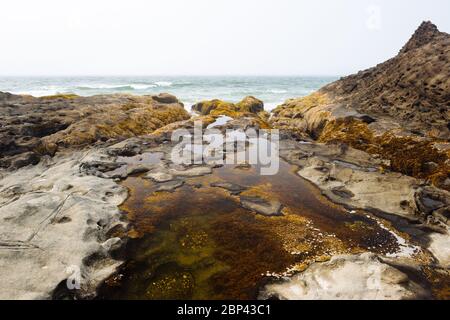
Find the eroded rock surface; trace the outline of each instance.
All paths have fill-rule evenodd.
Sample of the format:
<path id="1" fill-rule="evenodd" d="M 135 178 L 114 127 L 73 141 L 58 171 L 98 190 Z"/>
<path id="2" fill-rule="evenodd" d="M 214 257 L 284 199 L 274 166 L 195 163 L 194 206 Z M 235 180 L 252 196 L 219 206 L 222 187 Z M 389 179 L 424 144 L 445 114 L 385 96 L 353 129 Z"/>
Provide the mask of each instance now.
<path id="1" fill-rule="evenodd" d="M 110 230 L 126 229 L 126 225 L 122 220 L 118 206 L 127 198 L 127 190 L 112 181 L 79 172 L 81 160 L 96 157 L 78 152 L 70 155 L 59 156 L 38 165 L 24 168 L 17 172 L 5 175 L 0 181 L 0 281 L 3 286 L 0 295 L 0 299 L 48 299 L 52 297 L 54 289 L 68 278 L 77 276 L 83 290 L 77 293 L 85 297 L 92 297 L 98 284 L 106 278 L 121 263 L 111 257 L 110 253 L 119 247 L 122 240 L 110 232 Z"/>
<path id="2" fill-rule="evenodd" d="M 403 174 L 430 181 L 435 186 L 450 191 L 449 143 L 450 133 L 450 111 L 448 102 L 450 98 L 450 37 L 447 33 L 441 32 L 430 22 L 424 22 L 397 56 L 375 67 L 341 79 L 306 97 L 288 100 L 282 105 L 276 108 L 270 121 L 272 126 L 295 134 L 297 138 L 304 139 L 312 138 L 320 142 L 344 144 L 379 156 L 387 161 L 383 166 L 389 169 Z"/>
<path id="3" fill-rule="evenodd" d="M 81 97 L 74 95 L 60 95 L 36 98 L 34 97 L 3 94 L 0 103 L 0 167 L 15 169 L 31 164 L 36 164 L 42 155 L 53 155 L 58 149 L 70 147 L 80 147 L 106 141 L 110 139 L 120 140 L 133 136 L 151 133 L 155 130 L 172 122 L 188 119 L 189 117 L 182 104 L 173 96 L 166 94 L 155 96 L 107 95 L 88 97 Z"/>
<path id="4" fill-rule="evenodd" d="M 42 299 L 65 297 L 60 288 L 66 288 L 65 282 L 68 278 L 72 284 L 79 283 L 81 288 L 76 294 L 82 297 L 93 297 L 99 284 L 122 263 L 110 255 L 122 247 L 127 225 L 118 207 L 127 198 L 127 190 L 112 179 L 121 179 L 151 170 L 158 157 L 142 153 L 143 145 L 137 144 L 131 139 L 124 144 L 118 143 L 114 148 L 102 149 L 97 148 L 102 144 L 106 145 L 138 135 L 147 134 L 173 122 L 186 120 L 190 117 L 176 97 L 165 93 L 155 96 L 107 95 L 88 97 L 81 97 L 74 95 L 59 95 L 39 98 L 0 93 L 0 165 L 2 169 L 0 175 L 0 253 L 1 281 L 4 286 L 0 297 L 7 299 Z M 160 135 L 151 142 L 157 144 L 166 139 Z"/>
<path id="5" fill-rule="evenodd" d="M 262 101 L 252 96 L 248 96 L 236 104 L 216 99 L 208 101 L 202 101 L 192 106 L 193 111 L 202 115 L 207 115 L 216 117 L 221 116 L 228 116 L 236 119 L 241 118 L 249 118 L 253 121 L 256 121 L 261 128 L 267 128 L 269 127 L 268 123 L 269 115 L 264 109 L 264 105 Z"/>
<path id="6" fill-rule="evenodd" d="M 419 299 L 428 297 L 428 292 L 415 282 L 409 279 L 407 275 L 399 270 L 383 262 L 373 254 L 366 253 L 359 255 L 349 255 L 335 256 L 328 262 L 311 264 L 308 269 L 290 279 L 267 285 L 261 293 L 260 298 L 276 297 L 280 299 L 297 300 L 382 300 Z"/>
<path id="7" fill-rule="evenodd" d="M 282 204 L 277 201 L 268 201 L 262 198 L 245 196 L 240 196 L 241 205 L 245 208 L 254 211 L 259 214 L 266 216 L 276 216 L 281 215 Z"/>
<path id="8" fill-rule="evenodd" d="M 422 181 L 398 173 L 385 171 L 381 166 L 383 161 L 359 150 L 334 144 L 330 145 L 317 143 L 309 144 L 300 143 L 292 140 L 281 140 L 280 145 L 280 155 L 289 162 L 300 167 L 297 174 L 313 183 L 332 201 L 343 205 L 350 209 L 362 209 L 375 213 L 385 213 L 393 217 L 398 216 L 406 219 L 416 224 L 415 228 L 424 227 L 434 229 L 437 233 L 430 234 L 428 249 L 434 252 L 439 252 L 436 257 L 442 265 L 447 266 L 450 258 L 449 252 L 446 248 L 449 237 L 449 225 L 447 216 L 450 208 L 450 192 L 431 186 L 425 185 Z"/>
<path id="9" fill-rule="evenodd" d="M 449 108 L 448 104 L 450 88 L 449 76 L 450 64 L 450 37 L 447 33 L 441 32 L 430 22 L 424 22 L 397 56 L 375 67 L 341 79 L 325 87 L 308 97 L 288 100 L 285 104 L 275 109 L 273 122 L 281 127 L 300 125 L 311 133 L 318 135 L 328 121 L 348 117 L 352 117 L 370 125 L 374 131 L 386 131 L 392 129 L 403 131 L 407 133 L 448 139 L 450 132 L 448 126 L 449 116 Z"/>
<path id="10" fill-rule="evenodd" d="M 280 259 L 286 268 L 296 261 L 303 263 L 294 270 L 304 270 L 308 264 L 318 260 L 324 261 L 334 254 L 346 252 L 345 238 L 312 226 L 302 210 L 296 211 L 284 195 L 274 193 L 275 187 L 270 184 L 252 185 L 253 165 L 245 163 L 225 169 L 215 164 L 182 165 L 173 163 L 170 156 L 175 144 L 170 138 L 172 130 L 183 128 L 192 130 L 192 120 L 183 120 L 158 129 L 149 135 L 130 138 L 115 144 L 96 146 L 86 153 L 68 153 L 64 159 L 61 152 L 47 165 L 42 161 L 38 165 L 20 169 L 13 174 L 6 172 L 1 182 L 0 195 L 6 199 L 0 206 L 6 222 L 2 226 L 9 251 L 2 256 L 1 263 L 10 265 L 10 261 L 21 261 L 30 267 L 26 270 L 19 270 L 9 267 L 3 277 L 12 289 L 4 293 L 5 297 L 51 298 L 55 287 L 69 277 L 60 266 L 68 264 L 80 266 L 85 284 L 83 294 L 89 297 L 95 294 L 98 284 L 117 270 L 122 261 L 112 259 L 111 253 L 122 248 L 126 236 L 138 239 L 145 232 L 154 233 L 158 222 L 164 219 L 163 212 L 170 217 L 199 206 L 205 209 L 197 211 L 214 215 L 214 210 L 201 199 L 216 201 L 227 210 L 237 210 L 217 217 L 225 220 L 211 228 L 217 232 L 216 239 L 223 239 L 223 228 L 242 232 L 241 225 L 245 224 L 245 232 L 255 232 L 245 239 L 265 260 L 258 264 L 258 278 L 266 265 L 276 265 L 277 271 L 282 271 Z M 305 178 L 319 187 L 327 197 L 351 210 L 366 209 L 370 218 L 353 223 L 340 223 L 354 234 L 382 232 L 394 248 L 372 248 L 366 245 L 361 249 L 348 245 L 355 250 L 374 250 L 384 256 L 407 263 L 431 263 L 443 267 L 448 261 L 446 222 L 447 195 L 440 190 L 426 185 L 414 178 L 380 170 L 383 160 L 353 148 L 332 144 L 298 141 L 287 135 L 280 139 L 280 155 L 289 163 L 299 167 L 287 177 L 286 168 L 281 179 Z M 125 179 L 132 189 L 145 186 L 147 193 L 134 192 L 143 214 L 133 223 L 144 223 L 130 230 L 120 218 L 118 206 L 126 197 L 126 190 L 116 184 Z M 405 217 L 416 222 L 409 227 L 416 232 L 413 242 L 394 233 L 382 223 L 376 224 L 377 217 L 369 212 L 382 212 L 389 215 Z M 406 278 L 407 286 L 402 290 L 397 275 L 363 298 L 383 289 L 386 298 L 419 297 L 424 291 L 423 287 Z M 393 271 L 377 258 L 358 259 L 344 267 L 345 272 L 337 273 L 334 281 L 340 285 L 346 281 L 347 269 L 356 270 L 354 264 L 360 265 L 365 276 L 374 265 L 384 276 Z M 206 255 L 211 252 L 204 230 L 195 230 L 195 237 L 183 239 L 182 243 L 192 245 L 196 258 L 203 258 L 195 252 L 207 245 Z M 254 124 L 245 117 L 228 121 L 222 128 L 244 129 Z M 283 258 L 266 257 L 265 245 L 258 244 L 259 239 L 271 237 L 271 245 Z M 28 242 L 18 234 L 32 233 L 42 224 L 40 220 L 53 215 L 47 226 Z M 233 176 L 246 175 L 245 183 L 228 180 L 217 172 L 224 169 L 233 171 Z M 29 250 L 19 256 L 17 252 L 22 250 L 23 244 L 48 248 L 48 255 Z M 141 204 L 144 197 L 148 205 L 155 205 L 150 215 Z M 152 297 L 160 296 L 160 290 L 164 290 L 162 285 L 152 289 Z M 343 291 L 343 295 L 359 297 L 358 287 L 352 292 Z M 29 272 L 29 281 L 19 280 L 22 272 Z M 253 279 L 246 279 L 245 287 L 257 286 Z M 437 233 L 421 229 L 422 225 L 436 228 Z M 127 216 L 132 218 L 135 213 L 127 207 Z M 176 198 L 179 210 L 171 209 Z M 39 280 L 43 276 L 48 277 L 43 286 Z M 186 227 L 182 220 L 178 222 L 182 231 Z M 23 181 L 12 179 L 17 172 Z M 72 245 L 77 247 L 70 251 L 62 251 Z M 267 227 L 271 234 L 260 235 Z M 300 297 L 280 294 L 282 298 Z M 329 294 L 319 290 L 317 296 Z M 194 284 L 190 282 L 187 296 Z M 235 152 L 239 152 L 241 147 L 236 146 Z M 298 285 L 294 280 L 290 287 Z M 169 270 L 161 269 L 163 275 Z"/>

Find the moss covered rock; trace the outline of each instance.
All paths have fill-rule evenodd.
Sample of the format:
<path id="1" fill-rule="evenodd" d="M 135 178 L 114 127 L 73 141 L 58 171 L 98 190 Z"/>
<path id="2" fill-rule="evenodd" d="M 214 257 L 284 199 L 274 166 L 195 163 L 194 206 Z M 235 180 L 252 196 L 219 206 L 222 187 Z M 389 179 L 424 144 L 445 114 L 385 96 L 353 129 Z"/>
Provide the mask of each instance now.
<path id="1" fill-rule="evenodd" d="M 192 106 L 192 110 L 201 114 L 202 115 L 224 115 L 236 118 L 247 116 L 254 116 L 259 113 L 264 111 L 264 105 L 262 101 L 255 98 L 256 97 L 248 96 L 241 101 L 235 104 L 216 99 L 207 101 L 203 101 L 196 104 Z"/>

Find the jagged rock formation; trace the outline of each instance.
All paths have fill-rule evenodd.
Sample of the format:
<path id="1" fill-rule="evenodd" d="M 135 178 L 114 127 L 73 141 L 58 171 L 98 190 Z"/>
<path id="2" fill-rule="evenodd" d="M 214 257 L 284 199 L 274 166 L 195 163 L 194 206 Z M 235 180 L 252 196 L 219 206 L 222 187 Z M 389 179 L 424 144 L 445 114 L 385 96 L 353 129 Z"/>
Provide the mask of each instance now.
<path id="1" fill-rule="evenodd" d="M 397 56 L 375 67 L 344 78 L 323 88 L 321 92 L 326 93 L 334 97 L 335 101 L 351 107 L 362 113 L 369 113 L 379 117 L 387 116 L 392 118 L 400 123 L 402 127 L 417 134 L 445 139 L 450 137 L 449 127 L 450 111 L 450 35 L 439 31 L 431 22 L 423 22 L 406 45 L 402 48 Z"/>
<path id="2" fill-rule="evenodd" d="M 150 133 L 159 128 L 173 122 L 188 119 L 188 114 L 176 97 L 166 94 L 156 96 L 104 95 L 89 97 L 81 97 L 74 95 L 60 95 L 37 98 L 29 96 L 19 96 L 0 92 L 0 167 L 18 168 L 30 164 L 36 164 L 42 155 L 48 154 L 53 155 L 58 148 L 78 147 L 111 139 L 124 139 L 132 136 Z"/>
<path id="3" fill-rule="evenodd" d="M 449 142 L 450 132 L 450 35 L 440 31 L 430 22 L 423 22 L 406 45 L 402 48 L 397 56 L 375 67 L 341 79 L 326 86 L 317 92 L 307 97 L 289 100 L 274 110 L 271 122 L 273 127 L 296 133 L 300 138 L 311 137 L 323 143 L 336 143 L 345 144 L 379 156 L 387 160 L 386 168 L 416 177 L 425 179 L 442 188 L 450 190 Z"/>
<path id="4" fill-rule="evenodd" d="M 410 39 L 404 47 L 400 50 L 400 54 L 419 48 L 429 43 L 439 37 L 446 36 L 440 32 L 436 26 L 430 21 L 424 21 Z"/>

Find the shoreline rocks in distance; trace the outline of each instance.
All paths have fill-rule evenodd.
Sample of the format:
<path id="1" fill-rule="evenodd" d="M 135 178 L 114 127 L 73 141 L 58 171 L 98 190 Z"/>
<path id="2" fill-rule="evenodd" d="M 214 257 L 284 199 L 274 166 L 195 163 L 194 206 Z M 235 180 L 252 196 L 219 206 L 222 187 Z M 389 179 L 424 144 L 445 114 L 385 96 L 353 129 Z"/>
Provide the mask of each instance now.
<path id="1" fill-rule="evenodd" d="M 65 148 L 79 148 L 96 143 L 106 142 L 111 139 L 122 140 L 133 136 L 151 133 L 155 130 L 173 122 L 189 119 L 189 115 L 176 97 L 168 94 L 161 94 L 156 96 L 104 95 L 88 97 L 81 97 L 74 95 L 58 95 L 38 98 L 1 93 L 0 100 L 0 167 L 15 169 L 31 164 L 36 164 L 43 155 L 53 156 L 58 149 Z"/>

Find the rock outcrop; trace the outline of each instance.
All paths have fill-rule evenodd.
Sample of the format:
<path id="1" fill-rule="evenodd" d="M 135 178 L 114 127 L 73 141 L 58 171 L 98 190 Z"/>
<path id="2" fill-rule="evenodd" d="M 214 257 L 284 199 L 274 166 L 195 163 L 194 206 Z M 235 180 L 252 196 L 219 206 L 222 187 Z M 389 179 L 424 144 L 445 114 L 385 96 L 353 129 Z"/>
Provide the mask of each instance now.
<path id="1" fill-rule="evenodd" d="M 127 198 L 127 190 L 113 181 L 82 173 L 79 169 L 80 162 L 98 159 L 95 151 L 91 154 L 76 152 L 70 155 L 58 156 L 51 160 L 47 158 L 38 165 L 20 169 L 20 172 L 6 174 L 0 181 L 0 281 L 3 287 L 0 293 L 0 299 L 42 299 L 61 298 L 55 290 L 60 283 L 65 289 L 67 280 L 75 286 L 79 283 L 81 290 L 76 293 L 84 297 L 92 297 L 99 284 L 122 263 L 110 255 L 123 243 L 118 232 L 126 229 L 126 224 L 122 220 L 118 206 Z"/>
<path id="2" fill-rule="evenodd" d="M 136 135 L 147 134 L 172 122 L 188 119 L 190 117 L 176 97 L 166 94 L 162 94 L 158 96 L 145 96 L 117 95 L 85 97 L 81 97 L 74 95 L 60 95 L 37 98 L 29 96 L 20 96 L 2 93 L 0 99 L 0 166 L 6 168 L 17 168 L 30 164 L 36 164 L 42 155 L 53 155 L 58 149 L 70 147 L 81 147 L 98 142 L 104 142 L 110 139 L 120 140 Z"/>
<path id="3" fill-rule="evenodd" d="M 293 132 L 300 139 L 312 138 L 324 143 L 333 143 L 344 144 L 377 155 L 386 160 L 385 169 L 391 170 L 426 180 L 443 189 L 450 190 L 450 143 L 450 35 L 439 31 L 431 22 L 424 22 L 397 56 L 375 67 L 341 79 L 306 97 L 289 100 L 274 110 L 270 123 L 273 127 Z"/>
<path id="4" fill-rule="evenodd" d="M 334 97 L 334 101 L 350 107 L 362 113 L 369 113 L 377 118 L 382 117 L 387 117 L 399 123 L 401 127 L 415 134 L 443 139 L 449 139 L 450 102 L 450 34 L 439 32 L 436 26 L 429 22 L 424 22 L 417 30 L 397 56 L 375 67 L 344 78 L 323 88 L 321 92 L 326 93 Z"/>
<path id="5" fill-rule="evenodd" d="M 269 126 L 267 123 L 270 115 L 264 109 L 264 105 L 262 101 L 252 96 L 248 96 L 236 104 L 216 99 L 208 101 L 202 101 L 192 106 L 192 111 L 193 111 L 201 115 L 205 115 L 217 117 L 220 116 L 228 116 L 235 119 L 244 118 L 252 118 L 258 120 L 259 124 L 261 128 L 268 128 Z"/>

